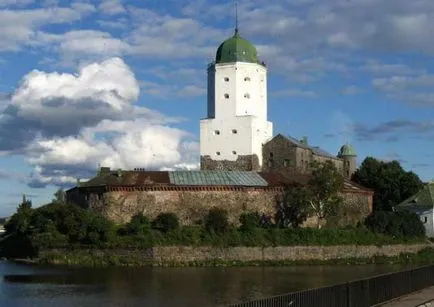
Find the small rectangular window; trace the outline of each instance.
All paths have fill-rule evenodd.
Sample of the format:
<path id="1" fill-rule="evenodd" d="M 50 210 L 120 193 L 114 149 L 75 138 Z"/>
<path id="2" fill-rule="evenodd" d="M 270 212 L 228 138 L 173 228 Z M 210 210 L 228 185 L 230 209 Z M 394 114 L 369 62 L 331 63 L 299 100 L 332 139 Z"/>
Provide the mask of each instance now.
<path id="1" fill-rule="evenodd" d="M 218 152 L 217 150 L 216 155 L 218 155 L 219 157 L 220 153 L 219 150 Z"/>
<path id="2" fill-rule="evenodd" d="M 232 129 L 232 132 L 233 134 L 237 134 L 237 130 L 236 129 Z"/>
<path id="3" fill-rule="evenodd" d="M 283 164 L 284 167 L 288 167 L 289 165 L 289 159 L 284 159 Z"/>
<path id="4" fill-rule="evenodd" d="M 214 135 L 220 135 L 220 131 L 219 130 L 215 130 L 214 133 Z"/>

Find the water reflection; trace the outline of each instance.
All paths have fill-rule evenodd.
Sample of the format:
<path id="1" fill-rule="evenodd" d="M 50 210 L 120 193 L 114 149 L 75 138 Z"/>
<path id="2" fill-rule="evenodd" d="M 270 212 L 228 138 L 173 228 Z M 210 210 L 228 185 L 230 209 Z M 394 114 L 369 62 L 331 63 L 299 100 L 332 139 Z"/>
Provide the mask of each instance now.
<path id="1" fill-rule="evenodd" d="M 230 303 L 249 300 L 309 288 L 333 284 L 401 269 L 399 266 L 377 266 L 373 265 L 353 266 L 317 266 L 229 268 L 111 268 L 101 269 L 29 266 L 0 262 L 0 297 L 3 301 L 1 306 L 54 306 L 58 307 L 83 306 L 224 306 Z"/>

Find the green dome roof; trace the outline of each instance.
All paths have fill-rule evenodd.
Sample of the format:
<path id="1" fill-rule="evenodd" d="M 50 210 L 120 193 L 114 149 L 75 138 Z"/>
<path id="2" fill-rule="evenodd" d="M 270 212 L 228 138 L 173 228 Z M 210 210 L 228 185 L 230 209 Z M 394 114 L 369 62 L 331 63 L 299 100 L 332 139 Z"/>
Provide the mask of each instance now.
<path id="1" fill-rule="evenodd" d="M 357 156 L 356 152 L 353 147 L 349 144 L 346 144 L 341 147 L 339 152 L 338 155 L 339 157 L 350 156 Z"/>
<path id="2" fill-rule="evenodd" d="M 238 30 L 235 30 L 235 34 L 230 38 L 224 41 L 219 47 L 216 53 L 216 63 L 246 62 L 253 63 L 258 63 L 257 51 L 254 45 L 247 40 L 243 38 L 239 35 Z"/>

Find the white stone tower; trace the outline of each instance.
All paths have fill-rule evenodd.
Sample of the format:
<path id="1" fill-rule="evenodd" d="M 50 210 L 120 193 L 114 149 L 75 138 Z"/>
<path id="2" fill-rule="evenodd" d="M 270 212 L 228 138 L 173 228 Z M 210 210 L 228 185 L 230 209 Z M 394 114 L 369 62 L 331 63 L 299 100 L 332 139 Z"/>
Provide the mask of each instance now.
<path id="1" fill-rule="evenodd" d="M 251 170 L 253 171 L 260 170 L 262 166 L 262 145 L 272 137 L 272 123 L 267 120 L 267 69 L 264 63 L 258 61 L 256 48 L 249 42 L 241 37 L 236 29 L 233 36 L 222 43 L 217 50 L 215 62 L 211 63 L 208 68 L 208 99 L 207 118 L 200 120 L 200 141 L 201 169 Z"/>

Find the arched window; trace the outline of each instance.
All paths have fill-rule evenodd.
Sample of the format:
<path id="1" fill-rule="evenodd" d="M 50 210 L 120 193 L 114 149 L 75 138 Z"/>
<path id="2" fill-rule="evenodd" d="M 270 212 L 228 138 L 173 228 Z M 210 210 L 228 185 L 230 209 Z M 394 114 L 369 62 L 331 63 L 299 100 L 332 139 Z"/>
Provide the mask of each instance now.
<path id="1" fill-rule="evenodd" d="M 251 81 L 250 77 L 246 77 L 245 76 L 244 81 L 248 82 Z"/>
<path id="2" fill-rule="evenodd" d="M 244 98 L 249 99 L 250 98 L 250 94 L 249 93 L 245 93 L 244 96 Z"/>
<path id="3" fill-rule="evenodd" d="M 225 99 L 229 99 L 229 94 L 225 93 L 224 96 Z"/>
<path id="4" fill-rule="evenodd" d="M 232 151 L 232 154 L 235 155 L 238 153 L 236 151 Z"/>
<path id="5" fill-rule="evenodd" d="M 227 77 L 225 77 L 224 80 L 225 82 L 229 82 L 229 78 Z"/>

